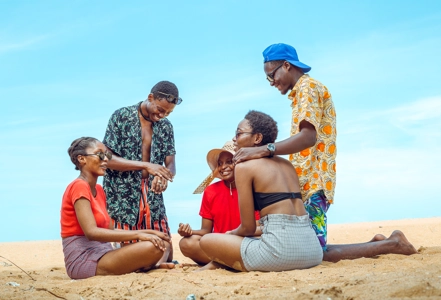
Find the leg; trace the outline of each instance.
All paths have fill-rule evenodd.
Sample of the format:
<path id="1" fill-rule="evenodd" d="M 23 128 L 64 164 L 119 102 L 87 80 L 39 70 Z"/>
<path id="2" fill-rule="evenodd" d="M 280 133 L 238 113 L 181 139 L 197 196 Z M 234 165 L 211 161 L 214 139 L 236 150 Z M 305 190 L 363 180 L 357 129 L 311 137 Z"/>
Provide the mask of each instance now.
<path id="1" fill-rule="evenodd" d="M 244 266 L 240 251 L 243 238 L 239 236 L 226 234 L 221 234 L 211 233 L 203 236 L 200 241 L 200 247 L 210 259 L 216 262 L 240 271 L 247 271 Z"/>
<path id="2" fill-rule="evenodd" d="M 210 262 L 211 261 L 209 258 L 201 248 L 200 243 L 201 236 L 197 235 L 193 235 L 191 236 L 182 238 L 179 243 L 179 246 L 181 251 L 184 256 L 189 258 L 193 260 L 195 262 L 200 265 L 204 265 Z"/>
<path id="3" fill-rule="evenodd" d="M 155 247 L 151 242 L 145 241 L 132 244 L 126 246 L 106 253 L 98 262 L 96 273 L 96 275 L 118 275 L 130 273 L 140 269 L 150 269 L 156 265 L 163 255 L 164 252 Z"/>
<path id="4" fill-rule="evenodd" d="M 327 251 L 324 251 L 324 255 L 323 260 L 325 261 L 336 262 L 343 259 L 355 259 L 363 257 L 372 257 L 383 254 L 398 254 L 409 255 L 417 253 L 416 249 L 412 245 L 401 231 L 395 230 L 389 238 L 381 240 L 375 240 L 377 236 L 381 238 L 380 235 L 376 235 L 370 242 L 357 244 L 331 245 L 327 245 Z"/>

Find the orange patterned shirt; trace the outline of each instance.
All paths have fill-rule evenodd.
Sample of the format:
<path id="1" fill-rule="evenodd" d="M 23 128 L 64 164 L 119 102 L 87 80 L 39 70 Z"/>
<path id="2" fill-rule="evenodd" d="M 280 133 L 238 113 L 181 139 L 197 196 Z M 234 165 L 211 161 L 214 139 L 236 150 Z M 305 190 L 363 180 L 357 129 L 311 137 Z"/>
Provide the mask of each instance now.
<path id="1" fill-rule="evenodd" d="M 326 87 L 321 83 L 305 74 L 298 81 L 288 96 L 292 103 L 292 117 L 291 136 L 297 134 L 300 130 L 299 125 L 302 120 L 309 122 L 315 127 L 317 134 L 317 140 L 315 145 L 298 153 L 291 154 L 289 158 L 296 170 L 299 177 L 302 196 L 304 201 L 308 199 L 319 190 L 323 190 L 329 202 L 333 203 L 336 180 L 336 114 L 331 96 Z"/>

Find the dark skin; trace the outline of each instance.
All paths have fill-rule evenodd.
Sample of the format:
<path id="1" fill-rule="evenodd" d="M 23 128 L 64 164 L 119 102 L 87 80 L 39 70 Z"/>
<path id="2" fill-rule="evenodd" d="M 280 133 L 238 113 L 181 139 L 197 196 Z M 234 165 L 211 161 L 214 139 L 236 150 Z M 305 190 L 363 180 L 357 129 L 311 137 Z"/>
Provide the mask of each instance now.
<path id="1" fill-rule="evenodd" d="M 366 243 L 338 245 L 327 245 L 327 251 L 324 251 L 323 261 L 336 262 L 343 259 L 354 259 L 364 257 L 371 257 L 382 254 L 387 254 L 391 253 L 409 255 L 417 253 L 415 249 L 409 242 L 401 231 L 395 230 L 388 239 L 382 235 L 377 235 L 370 241 Z M 275 143 L 276 149 L 274 155 L 286 155 L 299 152 L 315 145 L 317 133 L 315 127 L 304 119 L 299 125 L 299 133 L 296 134 L 282 141 Z M 269 84 L 278 89 L 282 95 L 286 95 L 289 91 L 293 89 L 298 80 L 305 74 L 302 71 L 285 61 L 281 67 L 276 70 L 279 65 L 270 62 L 264 63 L 264 71 L 266 75 L 273 74 L 274 81 Z M 242 148 L 233 156 L 233 161 L 237 164 L 245 161 L 269 156 L 271 154 L 265 145 L 260 147 Z"/>
<path id="2" fill-rule="evenodd" d="M 198 264 L 203 265 L 209 263 L 211 260 L 202 250 L 199 243 L 202 236 L 213 232 L 214 225 L 213 220 L 204 218 L 202 218 L 201 230 L 193 230 L 189 224 L 179 223 L 178 233 L 183 237 L 180 242 L 180 247 L 181 251 L 185 256 L 190 258 Z M 218 161 L 218 166 L 219 174 L 225 185 L 228 187 L 236 188 L 234 174 L 234 165 L 232 162 L 232 154 L 226 151 L 220 154 Z M 261 235 L 260 227 L 256 227 L 254 235 Z"/>
<path id="3" fill-rule="evenodd" d="M 276 149 L 274 155 L 286 155 L 299 152 L 315 145 L 317 133 L 315 127 L 307 121 L 304 120 L 300 122 L 299 133 L 279 142 L 275 143 Z M 299 78 L 305 74 L 299 69 L 285 61 L 282 66 L 273 74 L 274 78 L 274 82 L 270 82 L 270 85 L 275 87 L 284 95 L 293 88 L 299 79 Z M 254 147 L 246 147 L 242 148 L 234 155 L 233 160 L 236 164 L 245 161 L 252 159 L 256 159 L 264 157 L 268 157 L 270 153 L 265 144 L 264 146 Z M 272 73 L 279 65 L 268 62 L 264 64 L 264 70 L 266 74 Z"/>
<path id="4" fill-rule="evenodd" d="M 140 105 L 144 115 L 148 117 L 151 121 L 145 120 L 139 111 L 139 117 L 141 125 L 142 143 L 142 161 L 135 161 L 124 159 L 113 153 L 113 157 L 108 166 L 111 169 L 123 172 L 125 171 L 142 170 L 142 178 L 148 178 L 149 173 L 150 174 L 155 176 L 152 183 L 152 190 L 157 193 L 161 193 L 167 189 L 168 181 L 172 182 L 173 178 L 176 173 L 175 156 L 167 156 L 165 160 L 165 166 L 150 163 L 150 155 L 153 127 L 152 129 L 152 124 L 167 116 L 173 111 L 175 104 L 170 103 L 163 99 L 158 99 L 154 98 L 153 94 L 149 94 L 148 98 Z"/>
<path id="5" fill-rule="evenodd" d="M 117 275 L 129 273 L 138 270 L 145 270 L 156 267 L 171 268 L 175 266 L 163 262 L 162 256 L 168 256 L 171 248 L 170 242 L 170 238 L 167 234 L 154 230 L 136 230 L 130 231 L 118 230 L 114 230 L 109 221 L 109 228 L 102 228 L 98 227 L 93 213 L 90 199 L 80 198 L 75 202 L 74 206 L 77 219 L 87 239 L 91 241 L 112 242 L 127 241 L 136 239 L 141 241 L 116 250 L 110 251 L 100 258 L 97 266 L 96 275 Z M 96 196 L 96 185 L 98 177 L 104 175 L 109 162 L 108 158 L 101 160 L 96 156 L 90 156 L 78 155 L 77 158 L 80 171 L 79 178 L 87 182 L 89 185 L 93 195 Z M 106 147 L 100 141 L 92 144 L 86 149 L 86 153 L 91 153 L 106 152 Z"/>
<path id="6" fill-rule="evenodd" d="M 122 172 L 127 171 L 139 170 L 142 171 L 142 178 L 148 178 L 149 174 L 154 175 L 154 178 L 151 185 L 152 192 L 159 194 L 165 191 L 168 186 L 168 181 L 172 182 L 173 178 L 176 173 L 175 156 L 173 155 L 165 157 L 165 166 L 157 164 L 150 163 L 151 146 L 153 131 L 153 122 L 157 122 L 166 117 L 172 113 L 176 105 L 167 101 L 162 98 L 155 98 L 153 94 L 149 94 L 147 99 L 140 106 L 141 111 L 138 110 L 138 114 L 141 126 L 142 148 L 142 161 L 127 160 L 113 153 L 113 158 L 108 164 L 108 168 Z M 171 262 L 173 255 L 173 250 L 171 250 L 167 260 Z M 147 117 L 150 120 L 146 120 L 143 115 Z"/>

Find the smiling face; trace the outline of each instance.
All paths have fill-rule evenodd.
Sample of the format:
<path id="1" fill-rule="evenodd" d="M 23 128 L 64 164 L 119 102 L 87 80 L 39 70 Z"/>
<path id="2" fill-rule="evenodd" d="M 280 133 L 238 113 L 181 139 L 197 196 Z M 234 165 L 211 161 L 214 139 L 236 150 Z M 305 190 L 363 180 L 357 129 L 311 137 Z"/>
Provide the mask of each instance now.
<path id="1" fill-rule="evenodd" d="M 162 119 L 166 117 L 172 113 L 176 105 L 162 98 L 156 98 L 151 94 L 150 93 L 146 102 L 146 106 L 148 114 L 148 118 L 153 122 L 157 122 Z"/>
<path id="2" fill-rule="evenodd" d="M 290 76 L 290 71 L 293 67 L 286 61 L 280 64 L 276 62 L 266 62 L 264 65 L 264 71 L 270 83 L 270 85 L 276 88 L 284 95 L 294 87 L 295 83 L 291 75 Z"/>
<path id="3" fill-rule="evenodd" d="M 220 153 L 218 160 L 218 171 L 220 176 L 222 180 L 229 182 L 233 182 L 234 180 L 234 165 L 232 160 L 233 156 L 234 155 L 229 152 L 224 151 Z"/>
<path id="4" fill-rule="evenodd" d="M 85 149 L 86 155 L 79 155 L 78 160 L 80 163 L 80 169 L 82 173 L 89 173 L 97 177 L 105 174 L 107 167 L 108 159 L 106 155 L 102 161 L 98 154 L 101 153 L 106 153 L 107 149 L 102 142 L 97 142 L 95 143 L 91 143 L 90 146 Z"/>

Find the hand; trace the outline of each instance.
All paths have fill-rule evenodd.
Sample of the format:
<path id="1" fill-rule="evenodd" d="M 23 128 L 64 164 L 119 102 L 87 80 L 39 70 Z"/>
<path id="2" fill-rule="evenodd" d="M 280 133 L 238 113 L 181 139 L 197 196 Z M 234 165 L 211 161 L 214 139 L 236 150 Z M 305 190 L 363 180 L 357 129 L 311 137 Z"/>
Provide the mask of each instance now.
<path id="1" fill-rule="evenodd" d="M 192 230 L 189 224 L 185 224 L 181 223 L 179 224 L 178 233 L 183 237 L 187 237 L 192 235 Z"/>
<path id="2" fill-rule="evenodd" d="M 158 176 L 154 176 L 154 178 L 151 185 L 151 189 L 154 193 L 159 194 L 163 192 L 167 189 L 168 183 L 168 181 Z"/>
<path id="3" fill-rule="evenodd" d="M 164 251 L 166 250 L 166 246 L 164 242 L 164 239 L 161 238 L 155 234 L 140 233 L 139 235 L 140 235 L 138 239 L 141 241 L 148 241 L 152 242 L 154 246 L 162 251 Z"/>
<path id="4" fill-rule="evenodd" d="M 152 175 L 157 176 L 164 179 L 169 180 L 171 183 L 173 180 L 173 175 L 171 171 L 167 168 L 163 166 L 158 164 L 146 163 L 146 167 L 145 168 L 148 173 Z"/>
<path id="5" fill-rule="evenodd" d="M 233 157 L 233 162 L 236 164 L 249 160 L 254 159 L 256 159 L 269 156 L 269 150 L 265 147 L 267 146 L 261 146 L 259 147 L 245 147 L 238 150 Z"/>
<path id="6" fill-rule="evenodd" d="M 160 231 L 154 230 L 152 234 L 156 235 L 157 236 L 163 240 L 168 241 L 168 243 L 171 239 L 168 234 Z"/>

